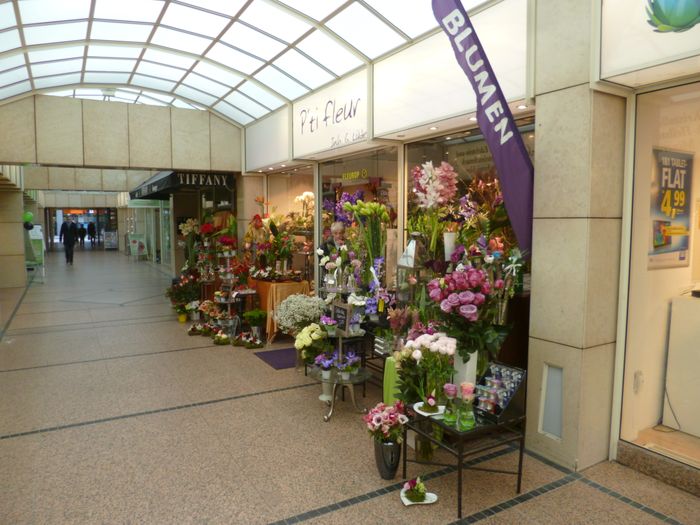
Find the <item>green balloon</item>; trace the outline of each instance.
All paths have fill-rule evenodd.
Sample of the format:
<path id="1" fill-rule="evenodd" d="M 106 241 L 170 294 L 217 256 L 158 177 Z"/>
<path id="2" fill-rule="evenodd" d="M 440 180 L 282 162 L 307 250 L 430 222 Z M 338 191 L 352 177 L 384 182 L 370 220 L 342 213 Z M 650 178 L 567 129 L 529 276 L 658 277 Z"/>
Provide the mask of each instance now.
<path id="1" fill-rule="evenodd" d="M 31 222 L 33 218 L 33 213 L 29 211 L 25 211 L 22 216 L 23 222 Z"/>

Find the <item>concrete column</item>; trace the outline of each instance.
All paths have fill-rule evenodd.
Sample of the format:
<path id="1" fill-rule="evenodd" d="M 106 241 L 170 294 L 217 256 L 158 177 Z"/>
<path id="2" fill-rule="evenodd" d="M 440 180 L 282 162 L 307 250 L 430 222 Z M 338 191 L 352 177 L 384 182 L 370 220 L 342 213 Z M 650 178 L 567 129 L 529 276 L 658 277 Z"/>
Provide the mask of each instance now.
<path id="1" fill-rule="evenodd" d="M 22 222 L 22 214 L 24 210 L 23 193 L 19 189 L 0 192 L 0 269 L 0 288 L 22 287 L 26 286 L 26 270 L 25 266 L 24 233 Z"/>
<path id="2" fill-rule="evenodd" d="M 572 0 L 540 0 L 537 5 L 536 56 L 536 141 L 531 311 L 530 328 L 527 441 L 529 448 L 569 468 L 580 469 L 606 459 L 608 455 L 619 274 L 626 99 L 591 90 L 589 82 L 591 3 Z M 555 381 L 547 388 L 547 371 L 553 369 L 552 374 L 561 370 L 561 384 Z"/>

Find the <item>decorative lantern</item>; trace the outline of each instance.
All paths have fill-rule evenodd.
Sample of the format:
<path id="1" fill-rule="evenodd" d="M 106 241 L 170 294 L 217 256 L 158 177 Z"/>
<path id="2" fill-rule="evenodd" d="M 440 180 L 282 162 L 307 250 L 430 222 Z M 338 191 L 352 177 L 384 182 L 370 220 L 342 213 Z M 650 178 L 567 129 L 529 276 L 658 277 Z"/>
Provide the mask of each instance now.
<path id="1" fill-rule="evenodd" d="M 413 302 L 415 299 L 416 290 L 425 284 L 427 273 L 425 266 L 425 247 L 422 234 L 417 232 L 410 233 L 410 240 L 397 265 L 397 301 L 403 304 Z"/>

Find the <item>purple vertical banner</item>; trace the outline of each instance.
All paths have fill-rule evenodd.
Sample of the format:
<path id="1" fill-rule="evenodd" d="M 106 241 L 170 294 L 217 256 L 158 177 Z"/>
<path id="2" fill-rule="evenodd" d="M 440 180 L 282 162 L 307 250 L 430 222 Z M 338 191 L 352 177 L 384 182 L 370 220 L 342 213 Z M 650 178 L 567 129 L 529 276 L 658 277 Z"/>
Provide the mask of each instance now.
<path id="1" fill-rule="evenodd" d="M 499 176 L 506 209 L 521 250 L 529 257 L 532 239 L 533 193 L 534 169 L 512 115 L 495 75 L 467 14 L 459 0 L 431 0 L 434 16 L 449 38 L 458 62 L 469 80 L 476 94 L 477 104 L 476 114 L 479 126 L 484 136 L 494 160 Z"/>

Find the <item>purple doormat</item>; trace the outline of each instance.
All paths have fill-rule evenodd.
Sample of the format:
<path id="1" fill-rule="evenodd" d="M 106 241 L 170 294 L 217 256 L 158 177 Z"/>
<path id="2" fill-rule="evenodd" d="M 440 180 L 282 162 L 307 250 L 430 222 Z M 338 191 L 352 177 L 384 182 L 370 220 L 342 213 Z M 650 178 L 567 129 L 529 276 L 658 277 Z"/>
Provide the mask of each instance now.
<path id="1" fill-rule="evenodd" d="M 297 349 L 293 348 L 287 348 L 275 350 L 259 352 L 255 352 L 254 354 L 276 370 L 291 368 L 296 366 Z"/>

